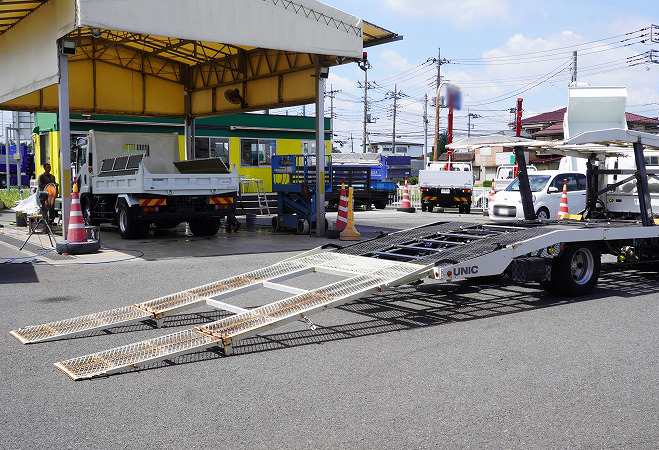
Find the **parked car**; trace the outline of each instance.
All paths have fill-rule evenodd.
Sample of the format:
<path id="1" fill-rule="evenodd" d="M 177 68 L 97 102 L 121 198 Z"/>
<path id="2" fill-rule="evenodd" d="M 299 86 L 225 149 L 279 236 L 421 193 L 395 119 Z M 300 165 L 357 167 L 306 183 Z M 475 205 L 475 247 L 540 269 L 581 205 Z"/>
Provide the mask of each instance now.
<path id="1" fill-rule="evenodd" d="M 539 219 L 557 219 L 564 181 L 567 180 L 568 202 L 569 214 L 576 214 L 585 209 L 586 193 L 586 177 L 584 173 L 568 172 L 553 170 L 533 172 L 528 176 L 533 197 L 535 211 Z M 515 179 L 505 190 L 496 193 L 488 206 L 488 210 L 490 218 L 497 221 L 520 220 L 524 218 L 523 208 L 519 191 L 519 179 Z"/>

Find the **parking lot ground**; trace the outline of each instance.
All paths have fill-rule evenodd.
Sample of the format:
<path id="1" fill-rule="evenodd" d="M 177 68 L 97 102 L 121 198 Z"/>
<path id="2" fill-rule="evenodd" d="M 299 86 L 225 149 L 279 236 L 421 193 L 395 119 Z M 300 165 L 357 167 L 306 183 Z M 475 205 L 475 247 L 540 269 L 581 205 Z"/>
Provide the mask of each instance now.
<path id="1" fill-rule="evenodd" d="M 141 323 L 70 339 L 27 346 L 20 344 L 7 333 L 18 327 L 71 317 L 147 300 L 268 265 L 296 254 L 281 239 L 279 251 L 222 255 L 166 257 L 163 248 L 153 258 L 113 264 L 77 265 L 16 264 L 0 265 L 0 395 L 2 399 L 0 448 L 141 448 L 222 447 L 232 449 L 381 448 L 655 448 L 659 438 L 659 333 L 659 278 L 656 267 L 638 267 L 620 273 L 607 264 L 597 289 L 591 295 L 577 299 L 557 298 L 532 285 L 520 286 L 506 281 L 492 285 L 426 283 L 371 295 L 311 317 L 317 327 L 314 331 L 299 321 L 238 343 L 235 356 L 225 357 L 215 350 L 197 352 L 134 371 L 88 381 L 72 382 L 51 364 L 58 361 L 193 327 L 224 317 L 226 313 L 201 308 L 166 318 L 163 329 Z M 260 306 L 277 298 L 261 290 L 245 294 L 239 304 L 246 307 Z M 385 211 L 381 217 L 393 228 L 409 218 Z M 0 258 L 17 254 L 10 246 L 0 245 Z M 291 285 L 304 287 L 314 279 L 291 280 Z M 179 241 L 163 243 L 175 254 Z"/>

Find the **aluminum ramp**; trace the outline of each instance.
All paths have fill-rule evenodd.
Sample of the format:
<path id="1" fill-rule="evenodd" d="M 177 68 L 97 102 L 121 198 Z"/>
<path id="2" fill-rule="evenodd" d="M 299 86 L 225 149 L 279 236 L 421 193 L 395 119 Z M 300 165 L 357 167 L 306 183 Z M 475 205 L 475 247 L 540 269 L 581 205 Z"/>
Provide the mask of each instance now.
<path id="1" fill-rule="evenodd" d="M 173 294 L 149 301 L 115 309 L 49 323 L 21 328 L 9 333 L 24 344 L 29 344 L 56 340 L 148 320 L 160 321 L 168 315 L 199 306 L 209 299 L 236 294 L 243 291 L 260 287 L 266 282 L 280 281 L 307 272 L 315 271 L 333 273 L 340 275 L 350 275 L 363 274 L 370 271 L 369 264 L 355 262 L 355 256 L 324 252 L 280 262 L 271 266 Z"/>
<path id="2" fill-rule="evenodd" d="M 303 319 L 307 316 L 383 289 L 414 281 L 427 274 L 428 268 L 421 265 L 325 252 L 309 258 L 322 259 L 323 266 L 342 271 L 347 264 L 354 277 L 312 290 L 201 326 L 132 344 L 56 363 L 55 366 L 71 378 L 77 380 L 110 374 L 128 369 L 150 364 L 165 359 L 169 359 L 179 355 L 215 346 L 223 347 L 225 354 L 230 354 L 231 345 L 240 340 L 299 319 Z M 356 272 L 356 268 L 362 268 L 361 273 Z"/>
<path id="3" fill-rule="evenodd" d="M 16 330 L 11 334 L 23 342 L 41 342 L 141 320 L 159 319 L 173 312 L 196 306 L 205 301 L 220 307 L 229 305 L 216 300 L 260 287 L 266 287 L 292 293 L 291 297 L 250 310 L 223 307 L 236 315 L 201 326 L 136 343 L 56 363 L 56 367 L 75 380 L 105 375 L 145 365 L 209 347 L 219 346 L 229 355 L 232 344 L 239 340 L 321 311 L 384 289 L 421 280 L 427 276 L 438 278 L 442 268 L 515 247 L 521 242 L 535 239 L 558 230 L 566 231 L 588 227 L 585 223 L 536 223 L 521 225 L 492 225 L 449 221 L 405 230 L 333 250 L 316 249 L 268 267 L 140 304 L 63 321 Z M 275 283 L 311 271 L 330 273 L 349 277 L 344 280 L 309 291 Z"/>

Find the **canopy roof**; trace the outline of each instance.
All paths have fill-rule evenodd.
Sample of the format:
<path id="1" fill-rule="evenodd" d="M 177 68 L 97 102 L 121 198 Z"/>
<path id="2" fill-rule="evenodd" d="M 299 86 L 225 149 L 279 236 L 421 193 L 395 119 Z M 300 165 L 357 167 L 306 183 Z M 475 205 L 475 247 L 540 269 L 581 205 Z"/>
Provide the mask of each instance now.
<path id="1" fill-rule="evenodd" d="M 333 66 L 361 58 L 363 48 L 402 38 L 394 33 L 314 0 L 14 0 L 0 2 L 0 53 L 4 61 L 0 69 L 0 108 L 36 111 L 57 111 L 58 54 L 56 43 L 61 38 L 77 42 L 76 55 L 69 57 L 70 94 L 71 112 L 183 117 L 205 116 L 233 112 L 266 109 L 310 103 L 315 99 L 315 74 L 318 66 Z"/>

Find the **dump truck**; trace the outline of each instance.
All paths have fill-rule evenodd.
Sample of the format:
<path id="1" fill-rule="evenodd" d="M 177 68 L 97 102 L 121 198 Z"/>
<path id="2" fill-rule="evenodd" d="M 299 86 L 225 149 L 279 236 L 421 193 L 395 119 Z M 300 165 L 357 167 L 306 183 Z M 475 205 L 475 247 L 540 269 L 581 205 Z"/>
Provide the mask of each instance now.
<path id="1" fill-rule="evenodd" d="M 186 221 L 192 233 L 196 236 L 214 235 L 219 230 L 222 217 L 234 216 L 239 180 L 236 169 L 229 170 L 219 158 L 185 161 L 179 161 L 179 139 L 177 133 L 118 133 L 100 132 L 91 130 L 82 144 L 74 147 L 75 180 L 79 188 L 83 216 L 88 224 L 96 225 L 102 222 L 109 222 L 117 225 L 122 239 L 145 237 L 153 223 L 159 229 L 173 228 Z"/>
<path id="2" fill-rule="evenodd" d="M 332 191 L 326 194 L 326 201 L 329 209 L 338 210 L 341 187 L 345 181 L 346 188 L 352 187 L 354 191 L 354 205 L 365 207 L 369 209 L 373 206 L 378 209 L 384 209 L 397 191 L 397 184 L 388 178 L 387 157 L 373 153 L 349 153 L 332 155 Z M 395 170 L 391 174 L 399 174 L 401 170 Z"/>

